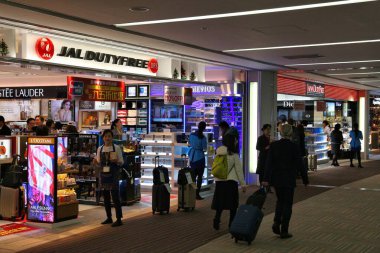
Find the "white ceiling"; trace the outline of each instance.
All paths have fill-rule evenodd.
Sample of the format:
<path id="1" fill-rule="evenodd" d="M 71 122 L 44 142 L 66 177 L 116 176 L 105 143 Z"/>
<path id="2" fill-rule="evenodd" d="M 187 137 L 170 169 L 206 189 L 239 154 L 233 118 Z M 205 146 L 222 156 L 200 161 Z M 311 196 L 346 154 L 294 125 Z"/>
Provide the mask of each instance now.
<path id="1" fill-rule="evenodd" d="M 110 1 L 90 0 L 69 0 L 61 1 L 39 0 L 13 0 L 9 2 L 22 5 L 12 6 L 0 4 L 0 16 L 10 18 L 3 10 L 21 11 L 28 11 L 29 15 L 23 15 L 28 22 L 39 23 L 46 19 L 45 25 L 85 33 L 91 33 L 89 27 L 95 22 L 102 25 L 108 31 L 97 36 L 109 36 L 118 41 L 128 40 L 136 44 L 149 45 L 149 41 L 141 39 L 138 35 L 143 34 L 155 41 L 153 48 L 182 52 L 195 57 L 211 57 L 219 61 L 259 69 L 287 69 L 282 65 L 309 63 L 373 60 L 380 60 L 380 43 L 374 43 L 272 50 L 225 53 L 220 51 L 231 49 L 280 46 L 322 43 L 380 39 L 380 1 L 340 6 L 239 17 L 128 27 L 125 34 L 107 28 L 106 25 L 121 23 L 203 15 L 262 9 L 327 2 L 332 1 L 308 0 L 252 0 L 248 1 L 224 0 L 203 0 L 183 1 L 167 0 L 163 1 L 145 0 L 114 0 Z M 356 79 L 359 75 L 329 76 L 329 74 L 371 72 L 380 72 L 380 62 L 374 63 L 339 64 L 307 66 L 297 66 L 296 68 L 307 72 L 295 74 L 299 77 L 328 80 L 326 82 L 360 87 L 358 83 L 370 85 L 372 89 L 380 86 L 380 73 L 359 76 L 363 79 Z M 315 59 L 305 59 L 291 60 L 283 56 L 305 55 L 315 54 L 323 56 Z M 140 13 L 129 12 L 130 7 L 142 6 L 150 8 L 150 12 Z M 81 27 L 76 21 L 86 21 Z M 70 19 L 63 24 L 61 19 Z M 235 58 L 230 56 L 238 56 L 244 58 Z M 188 49 L 189 44 L 194 50 Z M 37 8 L 31 11 L 29 7 Z M 369 69 L 360 69 L 362 66 Z M 374 82 L 366 81 L 379 80 Z"/>

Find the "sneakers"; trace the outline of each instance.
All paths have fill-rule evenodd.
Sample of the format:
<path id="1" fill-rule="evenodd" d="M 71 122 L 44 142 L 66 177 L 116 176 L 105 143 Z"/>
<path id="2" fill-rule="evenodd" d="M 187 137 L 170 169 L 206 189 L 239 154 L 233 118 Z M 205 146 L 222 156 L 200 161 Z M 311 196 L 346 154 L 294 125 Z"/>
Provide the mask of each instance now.
<path id="1" fill-rule="evenodd" d="M 123 225 L 122 221 L 119 219 L 110 226 L 112 227 L 117 227 Z"/>
<path id="2" fill-rule="evenodd" d="M 103 224 L 109 224 L 113 223 L 113 222 L 112 218 L 107 218 L 106 220 L 101 223 L 101 224 L 105 225 Z"/>

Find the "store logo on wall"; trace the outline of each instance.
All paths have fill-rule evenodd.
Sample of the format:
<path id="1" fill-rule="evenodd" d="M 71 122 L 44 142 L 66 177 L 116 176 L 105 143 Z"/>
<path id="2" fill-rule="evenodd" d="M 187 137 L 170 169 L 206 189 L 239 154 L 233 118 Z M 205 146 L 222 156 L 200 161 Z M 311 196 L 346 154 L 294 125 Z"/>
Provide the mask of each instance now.
<path id="1" fill-rule="evenodd" d="M 283 107 L 286 108 L 293 108 L 294 104 L 294 101 L 283 101 Z"/>
<path id="2" fill-rule="evenodd" d="M 157 73 L 158 69 L 158 63 L 157 59 L 153 59 L 155 58 L 151 59 L 148 63 L 148 69 L 153 73 Z"/>
<path id="3" fill-rule="evenodd" d="M 46 37 L 42 37 L 44 38 L 40 38 L 36 41 L 35 48 L 37 53 L 39 57 L 45 60 L 49 60 L 53 57 L 54 53 L 54 45 L 52 41 L 48 38 Z"/>
<path id="4" fill-rule="evenodd" d="M 324 84 L 314 83 L 310 82 L 306 82 L 306 95 L 314 97 L 324 97 L 325 95 L 325 88 Z"/>

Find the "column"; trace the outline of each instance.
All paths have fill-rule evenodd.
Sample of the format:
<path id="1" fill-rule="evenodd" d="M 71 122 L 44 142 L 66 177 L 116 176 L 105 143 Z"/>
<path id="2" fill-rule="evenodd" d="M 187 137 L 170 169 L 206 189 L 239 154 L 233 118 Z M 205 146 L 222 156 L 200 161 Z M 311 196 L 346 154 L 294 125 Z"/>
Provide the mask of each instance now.
<path id="1" fill-rule="evenodd" d="M 245 99 L 245 108 L 246 108 L 244 117 L 244 134 L 246 141 L 244 144 L 243 153 L 246 182 L 252 184 L 257 184 L 258 180 L 257 173 L 256 175 L 258 153 L 256 147 L 257 138 L 261 135 L 261 129 L 262 125 L 267 123 L 272 125 L 272 134 L 273 136 L 276 128 L 277 110 L 277 73 L 270 71 L 249 71 L 247 74 L 247 85 L 244 94 L 246 94 Z"/>
<path id="2" fill-rule="evenodd" d="M 359 91 L 359 130 L 361 130 L 363 134 L 363 138 L 361 150 L 363 152 L 361 153 L 363 160 L 368 160 L 369 158 L 369 139 L 370 135 L 369 116 L 369 95 L 368 91 Z"/>

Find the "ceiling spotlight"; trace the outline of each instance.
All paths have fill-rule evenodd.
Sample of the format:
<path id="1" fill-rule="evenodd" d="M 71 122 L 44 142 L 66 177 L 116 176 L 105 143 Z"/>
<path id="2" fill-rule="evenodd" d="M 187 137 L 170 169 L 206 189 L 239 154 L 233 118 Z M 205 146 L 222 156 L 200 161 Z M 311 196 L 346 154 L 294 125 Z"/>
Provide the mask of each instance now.
<path id="1" fill-rule="evenodd" d="M 146 12 L 150 11 L 150 8 L 146 7 L 138 6 L 140 7 L 132 7 L 128 9 L 132 12 Z"/>
<path id="2" fill-rule="evenodd" d="M 358 69 L 363 70 L 368 69 L 368 67 L 361 67 Z"/>

